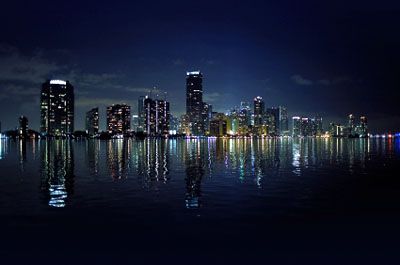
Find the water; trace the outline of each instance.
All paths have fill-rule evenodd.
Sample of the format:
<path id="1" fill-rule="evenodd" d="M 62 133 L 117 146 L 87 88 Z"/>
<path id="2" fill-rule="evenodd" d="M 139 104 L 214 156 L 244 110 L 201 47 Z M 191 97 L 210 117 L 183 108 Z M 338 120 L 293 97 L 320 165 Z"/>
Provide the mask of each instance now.
<path id="1" fill-rule="evenodd" d="M 397 171 L 400 160 L 400 139 L 276 139 L 252 140 L 248 139 L 156 140 L 135 141 L 118 139 L 109 141 L 90 140 L 76 141 L 61 140 L 23 141 L 0 140 L 0 231 L 2 236 L 0 264 L 267 264 L 399 264 L 397 251 L 400 235 L 400 183 Z"/>

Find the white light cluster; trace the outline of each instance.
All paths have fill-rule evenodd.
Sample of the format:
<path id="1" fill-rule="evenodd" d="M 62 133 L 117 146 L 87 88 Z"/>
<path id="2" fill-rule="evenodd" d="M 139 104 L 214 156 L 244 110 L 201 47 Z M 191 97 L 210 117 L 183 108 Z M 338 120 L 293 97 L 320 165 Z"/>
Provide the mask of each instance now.
<path id="1" fill-rule="evenodd" d="M 200 75 L 200 71 L 193 71 L 191 72 L 187 72 L 187 75 Z"/>
<path id="2" fill-rule="evenodd" d="M 62 80 L 50 80 L 50 84 L 61 85 L 66 85 L 66 81 Z"/>

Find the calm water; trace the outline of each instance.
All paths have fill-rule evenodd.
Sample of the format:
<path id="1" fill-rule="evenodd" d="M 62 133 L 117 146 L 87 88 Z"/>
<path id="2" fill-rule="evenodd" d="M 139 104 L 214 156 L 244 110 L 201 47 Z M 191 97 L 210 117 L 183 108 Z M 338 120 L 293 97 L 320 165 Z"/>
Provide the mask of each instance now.
<path id="1" fill-rule="evenodd" d="M 63 140 L 22 142 L 1 139 L 0 154 L 0 221 L 2 238 L 0 264 L 286 264 L 399 264 L 398 249 L 400 245 L 400 177 L 398 173 L 400 158 L 400 143 L 398 139 L 312 139 L 254 140 L 153 140 L 71 141 Z"/>

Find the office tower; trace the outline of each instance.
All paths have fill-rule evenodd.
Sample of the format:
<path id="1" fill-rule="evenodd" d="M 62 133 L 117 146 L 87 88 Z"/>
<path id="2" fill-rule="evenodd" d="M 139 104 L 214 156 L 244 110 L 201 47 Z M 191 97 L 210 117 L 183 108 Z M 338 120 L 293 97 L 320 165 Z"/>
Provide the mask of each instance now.
<path id="1" fill-rule="evenodd" d="M 179 134 L 188 135 L 186 136 L 190 135 L 190 123 L 189 118 L 187 114 L 183 114 L 185 115 L 181 115 L 179 125 L 178 132 Z"/>
<path id="2" fill-rule="evenodd" d="M 41 100 L 41 133 L 53 136 L 64 136 L 73 133 L 74 129 L 74 88 L 68 81 L 58 80 L 47 80 L 42 86 L 40 102 Z"/>
<path id="3" fill-rule="evenodd" d="M 361 137 L 367 137 L 368 135 L 368 126 L 367 117 L 365 116 L 361 116 L 360 119 L 360 123 L 358 127 L 358 132 L 357 132 L 360 138 Z"/>
<path id="4" fill-rule="evenodd" d="M 142 109 L 144 120 L 144 132 L 149 136 L 163 136 L 168 135 L 169 131 L 170 113 L 169 102 L 165 100 L 158 99 L 154 100 L 147 96 L 143 99 L 143 111 Z"/>
<path id="5" fill-rule="evenodd" d="M 297 137 L 301 136 L 301 118 L 297 116 L 296 116 L 292 118 L 293 124 L 292 135 L 293 137 Z"/>
<path id="6" fill-rule="evenodd" d="M 204 126 L 203 107 L 204 109 L 203 100 L 203 91 L 202 82 L 203 76 L 200 71 L 195 71 L 191 72 L 187 72 L 186 81 L 186 113 L 189 119 L 191 129 L 191 133 L 198 136 L 200 135 L 204 135 Z"/>
<path id="7" fill-rule="evenodd" d="M 29 137 L 29 134 L 28 129 L 29 131 L 28 121 L 27 117 L 23 116 L 20 116 L 19 121 L 19 128 L 18 133 L 20 138 L 24 138 L 25 139 Z"/>
<path id="8" fill-rule="evenodd" d="M 313 135 L 316 135 L 321 136 L 323 133 L 323 128 L 322 117 L 315 117 L 313 120 L 313 127 L 314 127 L 313 131 Z"/>
<path id="9" fill-rule="evenodd" d="M 203 113 L 202 113 L 204 125 L 204 132 L 208 132 L 209 131 L 210 123 L 212 115 L 212 105 L 204 102 L 203 105 Z"/>
<path id="10" fill-rule="evenodd" d="M 280 135 L 280 108 L 273 107 L 271 108 L 267 108 L 266 113 L 265 119 L 265 123 L 268 127 L 269 128 L 268 133 L 271 135 Z"/>
<path id="11" fill-rule="evenodd" d="M 132 115 L 132 126 L 133 130 L 134 130 L 138 131 L 139 123 L 139 115 L 134 115 L 136 114 Z"/>
<path id="12" fill-rule="evenodd" d="M 289 135 L 289 128 L 287 110 L 285 107 L 280 106 L 279 109 L 279 135 Z"/>
<path id="13" fill-rule="evenodd" d="M 137 132 L 144 132 L 145 130 L 146 117 L 145 106 L 145 98 L 146 100 L 147 96 L 140 96 L 138 100 L 138 125 L 136 129 Z"/>
<path id="14" fill-rule="evenodd" d="M 261 126 L 263 123 L 263 117 L 265 109 L 265 104 L 262 98 L 263 97 L 257 96 L 258 97 L 254 98 L 254 126 Z"/>
<path id="15" fill-rule="evenodd" d="M 227 129 L 228 127 L 227 122 L 227 118 L 225 114 L 221 113 L 215 113 L 212 120 L 210 122 L 210 135 L 213 136 L 221 137 L 227 134 Z"/>
<path id="16" fill-rule="evenodd" d="M 348 134 L 349 136 L 353 136 L 355 133 L 355 118 L 353 114 L 350 114 L 348 118 Z"/>
<path id="17" fill-rule="evenodd" d="M 158 99 L 154 101 L 156 114 L 155 112 L 155 123 L 156 127 L 155 134 L 158 136 L 164 136 L 168 135 L 169 131 L 170 111 L 169 102 L 165 100 L 160 100 Z"/>
<path id="18" fill-rule="evenodd" d="M 90 110 L 91 111 L 86 112 L 86 124 L 85 122 L 86 128 L 86 132 L 90 135 L 95 135 L 98 133 L 99 129 L 99 112 L 98 107 L 96 107 Z"/>
<path id="19" fill-rule="evenodd" d="M 126 133 L 130 130 L 131 120 L 131 107 L 125 104 L 114 104 L 114 105 L 107 107 L 107 129 L 109 133 L 118 134 L 122 134 Z"/>
<path id="20" fill-rule="evenodd" d="M 179 119 L 171 114 L 170 113 L 169 128 L 169 134 L 172 135 L 176 135 L 178 133 L 179 127 Z"/>

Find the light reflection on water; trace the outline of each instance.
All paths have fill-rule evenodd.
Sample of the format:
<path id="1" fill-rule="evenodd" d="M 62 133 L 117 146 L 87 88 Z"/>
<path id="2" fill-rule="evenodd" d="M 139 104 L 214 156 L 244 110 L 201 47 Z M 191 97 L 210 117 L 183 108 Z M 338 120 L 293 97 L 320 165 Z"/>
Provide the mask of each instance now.
<path id="1" fill-rule="evenodd" d="M 171 187 L 170 193 L 180 189 L 181 193 L 173 196 L 181 196 L 186 208 L 198 208 L 203 206 L 203 186 L 205 182 L 217 187 L 210 190 L 218 189 L 222 193 L 229 189 L 236 190 L 241 186 L 249 185 L 262 191 L 275 184 L 267 182 L 271 179 L 280 179 L 283 183 L 292 177 L 301 178 L 314 171 L 323 172 L 338 168 L 346 170 L 348 174 L 363 171 L 368 161 L 377 157 L 398 158 L 400 150 L 398 139 L 388 140 L 366 139 L 309 139 L 203 139 L 169 140 L 165 139 L 137 141 L 129 139 L 122 139 L 106 141 L 93 140 L 81 141 L 56 140 L 48 141 L 22 141 L 0 140 L 0 158 L 2 162 L 14 154 L 18 157 L 19 174 L 23 179 L 29 172 L 27 165 L 39 165 L 41 194 L 49 207 L 63 207 L 68 206 L 69 199 L 74 197 L 74 189 L 78 187 L 77 180 L 84 179 L 87 186 L 96 186 L 95 180 L 102 181 L 107 178 L 112 182 L 121 182 L 135 178 L 135 183 L 127 182 L 125 187 L 147 191 L 155 190 L 160 192 L 164 187 Z M 101 197 L 101 194 L 91 194 L 92 197 Z"/>

